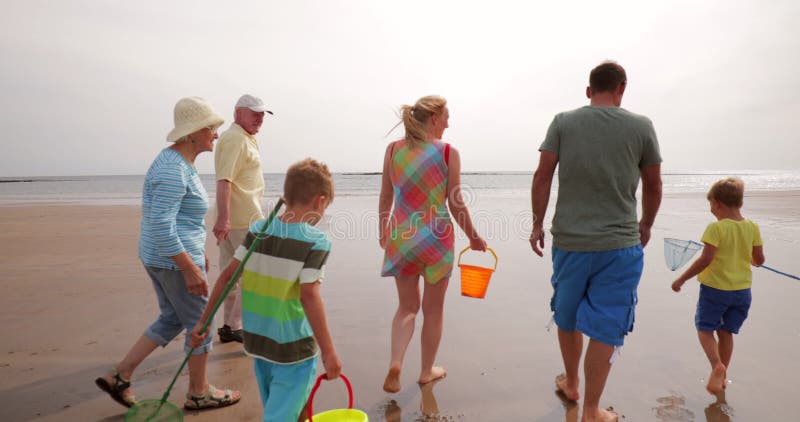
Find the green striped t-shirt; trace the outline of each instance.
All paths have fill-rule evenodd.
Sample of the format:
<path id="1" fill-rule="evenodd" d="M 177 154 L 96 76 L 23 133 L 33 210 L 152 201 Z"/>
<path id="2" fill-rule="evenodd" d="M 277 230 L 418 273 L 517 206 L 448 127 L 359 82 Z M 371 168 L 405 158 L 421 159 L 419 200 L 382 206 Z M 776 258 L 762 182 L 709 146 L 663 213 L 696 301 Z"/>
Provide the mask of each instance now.
<path id="1" fill-rule="evenodd" d="M 266 236 L 261 239 L 246 264 L 242 276 L 242 312 L 244 349 L 248 355 L 279 364 L 290 364 L 304 361 L 317 355 L 318 347 L 300 300 L 300 288 L 302 283 L 311 283 L 323 280 L 325 263 L 330 252 L 331 244 L 325 233 L 307 223 L 285 223 L 276 218 L 267 230 Z M 241 262 L 263 224 L 262 220 L 252 225 L 244 243 L 238 247 L 234 257 Z"/>

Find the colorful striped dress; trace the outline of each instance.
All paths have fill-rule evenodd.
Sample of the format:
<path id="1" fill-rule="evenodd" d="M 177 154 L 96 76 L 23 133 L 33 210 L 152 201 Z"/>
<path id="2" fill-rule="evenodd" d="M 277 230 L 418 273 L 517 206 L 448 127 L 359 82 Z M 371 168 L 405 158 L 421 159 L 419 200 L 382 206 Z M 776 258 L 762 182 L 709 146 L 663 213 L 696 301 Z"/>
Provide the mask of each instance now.
<path id="1" fill-rule="evenodd" d="M 428 283 L 434 284 L 450 276 L 453 263 L 454 229 L 446 206 L 448 177 L 448 167 L 445 159 L 447 144 L 440 141 L 420 143 L 411 149 L 404 139 L 395 143 L 391 160 L 390 177 L 394 190 L 394 207 L 389 221 L 390 227 L 389 237 L 386 242 L 382 276 L 406 276 L 421 274 Z"/>

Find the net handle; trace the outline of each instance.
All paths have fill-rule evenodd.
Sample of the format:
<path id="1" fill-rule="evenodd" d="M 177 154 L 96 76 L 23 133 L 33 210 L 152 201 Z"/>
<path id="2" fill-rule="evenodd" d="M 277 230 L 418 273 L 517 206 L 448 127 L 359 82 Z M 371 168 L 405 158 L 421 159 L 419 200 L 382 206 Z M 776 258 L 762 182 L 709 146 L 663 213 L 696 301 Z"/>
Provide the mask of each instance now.
<path id="1" fill-rule="evenodd" d="M 318 376 L 315 384 L 310 394 L 307 405 L 307 416 L 309 422 L 313 422 L 313 399 L 323 380 L 327 380 L 327 374 L 324 373 Z M 349 397 L 348 405 L 348 409 L 352 409 L 353 405 L 353 393 L 351 384 L 348 378 L 343 374 L 338 375 L 344 382 L 347 388 Z"/>
<path id="2" fill-rule="evenodd" d="M 492 254 L 495 260 L 493 271 L 495 271 L 499 260 L 498 257 L 492 248 L 488 247 L 485 249 Z M 457 265 L 461 266 L 461 260 L 462 256 L 466 251 L 470 250 L 470 246 L 466 247 L 460 251 L 457 263 Z"/>
<path id="3" fill-rule="evenodd" d="M 796 280 L 800 280 L 800 277 L 795 276 L 781 271 L 771 267 L 764 265 L 762 265 L 758 268 L 763 268 L 788 277 Z"/>
<path id="4" fill-rule="evenodd" d="M 220 297 L 225 298 L 235 282 L 242 272 L 246 263 L 268 228 L 279 210 L 284 205 L 284 199 L 280 197 L 277 203 L 259 231 L 248 249 L 246 254 L 241 261 L 233 275 L 227 283 L 225 288 Z M 182 363 L 161 399 L 161 405 L 166 402 L 175 383 L 181 372 L 186 365 L 196 347 L 192 347 L 186 355 Z M 218 309 L 223 301 L 219 299 L 200 330 L 201 334 L 206 331 L 211 323 Z"/>

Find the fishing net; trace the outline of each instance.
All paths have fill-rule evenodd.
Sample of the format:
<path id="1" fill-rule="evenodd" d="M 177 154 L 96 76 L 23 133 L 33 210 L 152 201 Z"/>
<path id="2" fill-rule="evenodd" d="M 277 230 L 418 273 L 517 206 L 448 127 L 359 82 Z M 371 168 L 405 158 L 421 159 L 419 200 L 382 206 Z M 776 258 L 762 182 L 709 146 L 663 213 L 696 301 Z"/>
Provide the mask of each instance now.
<path id="1" fill-rule="evenodd" d="M 664 238 L 664 251 L 665 261 L 668 267 L 673 271 L 682 266 L 692 258 L 697 252 L 703 248 L 703 244 L 689 240 L 682 240 L 670 238 Z"/>
<path id="2" fill-rule="evenodd" d="M 171 402 L 160 399 L 146 399 L 139 401 L 130 408 L 126 413 L 124 417 L 124 422 L 179 422 L 183 421 L 183 413 L 181 409 Z"/>

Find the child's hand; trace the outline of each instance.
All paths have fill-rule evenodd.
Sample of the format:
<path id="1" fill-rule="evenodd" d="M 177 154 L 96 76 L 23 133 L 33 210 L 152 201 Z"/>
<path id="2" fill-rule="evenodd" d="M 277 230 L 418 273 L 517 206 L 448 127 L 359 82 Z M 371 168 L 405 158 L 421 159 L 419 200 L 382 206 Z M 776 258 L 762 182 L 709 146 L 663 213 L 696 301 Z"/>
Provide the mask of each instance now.
<path id="1" fill-rule="evenodd" d="M 676 292 L 680 292 L 681 288 L 681 287 L 684 283 L 684 282 L 679 280 L 675 280 L 672 284 L 671 286 L 672 290 Z"/>
<path id="2" fill-rule="evenodd" d="M 194 348 L 199 347 L 208 335 L 208 330 L 202 333 L 200 331 L 202 328 L 202 324 L 198 323 L 192 330 L 189 334 L 190 338 L 190 346 Z"/>
<path id="3" fill-rule="evenodd" d="M 338 378 L 341 372 L 342 364 L 337 355 L 335 351 L 327 354 L 323 354 L 322 358 L 324 367 L 326 372 L 327 379 L 332 380 Z"/>

